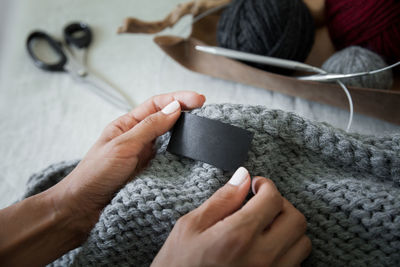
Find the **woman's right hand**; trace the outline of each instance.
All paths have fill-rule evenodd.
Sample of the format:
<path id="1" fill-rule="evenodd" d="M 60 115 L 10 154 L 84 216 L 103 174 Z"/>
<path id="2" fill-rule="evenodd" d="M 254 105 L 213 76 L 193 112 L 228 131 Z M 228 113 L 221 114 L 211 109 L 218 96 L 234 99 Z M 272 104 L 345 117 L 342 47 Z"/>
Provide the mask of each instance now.
<path id="1" fill-rule="evenodd" d="M 241 167 L 235 173 L 227 184 L 221 188 L 209 199 L 196 209 L 180 218 L 153 262 L 151 266 L 287 266 L 298 266 L 311 253 L 311 241 L 305 234 L 307 224 L 304 216 L 295 207 L 282 197 L 271 180 L 260 177 L 255 177 L 252 182 L 246 169 Z M 251 183 L 254 195 L 243 207 L 242 205 L 249 191 Z"/>

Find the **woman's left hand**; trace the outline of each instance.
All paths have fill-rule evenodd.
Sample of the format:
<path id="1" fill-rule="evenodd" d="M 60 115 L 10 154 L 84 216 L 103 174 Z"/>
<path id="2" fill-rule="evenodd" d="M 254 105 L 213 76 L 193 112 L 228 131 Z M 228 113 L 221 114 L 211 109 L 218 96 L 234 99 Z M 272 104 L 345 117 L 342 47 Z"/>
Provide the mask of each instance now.
<path id="1" fill-rule="evenodd" d="M 205 101 L 205 97 L 194 92 L 182 91 L 168 94 L 154 96 L 130 112 L 117 119 L 107 126 L 99 138 L 79 164 L 68 176 L 50 190 L 57 209 L 66 210 L 79 217 L 82 224 L 90 230 L 97 221 L 101 211 L 119 189 L 131 179 L 133 179 L 136 173 L 145 166 L 153 155 L 153 147 L 155 139 L 169 130 L 180 116 L 181 109 L 188 110 L 201 107 Z"/>

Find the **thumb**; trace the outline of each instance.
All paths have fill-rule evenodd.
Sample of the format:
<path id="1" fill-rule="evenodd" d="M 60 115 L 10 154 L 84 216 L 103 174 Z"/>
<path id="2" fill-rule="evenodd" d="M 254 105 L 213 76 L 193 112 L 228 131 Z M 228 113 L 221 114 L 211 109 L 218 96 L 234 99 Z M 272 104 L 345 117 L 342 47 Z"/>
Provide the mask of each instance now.
<path id="1" fill-rule="evenodd" d="M 119 141 L 128 146 L 132 146 L 136 148 L 136 151 L 141 151 L 143 147 L 144 147 L 150 143 L 155 139 L 171 129 L 179 117 L 181 112 L 181 108 L 180 104 L 176 99 L 170 103 L 161 110 L 148 116 L 135 126 L 125 133 L 118 137 Z"/>
<path id="2" fill-rule="evenodd" d="M 233 213 L 240 208 L 249 191 L 251 180 L 248 171 L 243 167 L 239 167 L 229 181 L 209 198 L 209 199 L 196 209 L 193 212 L 196 227 L 201 231 L 206 229 Z"/>

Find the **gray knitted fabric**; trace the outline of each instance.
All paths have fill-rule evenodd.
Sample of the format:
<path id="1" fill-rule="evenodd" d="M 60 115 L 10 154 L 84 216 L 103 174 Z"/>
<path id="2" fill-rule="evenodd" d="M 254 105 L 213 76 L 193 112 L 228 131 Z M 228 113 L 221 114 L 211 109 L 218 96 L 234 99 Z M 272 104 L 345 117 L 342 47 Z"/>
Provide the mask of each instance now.
<path id="1" fill-rule="evenodd" d="M 400 266 L 400 135 L 377 137 L 349 134 L 325 124 L 311 122 L 293 114 L 275 110 L 269 110 L 264 107 L 224 104 L 206 106 L 192 113 L 238 126 L 255 132 L 248 160 L 245 164 L 251 174 L 269 177 L 275 182 L 280 192 L 306 216 L 308 223 L 308 234 L 313 244 L 313 252 L 303 266 Z M 50 265 L 57 266 L 115 266 L 144 266 L 149 265 L 167 237 L 177 219 L 201 204 L 229 179 L 231 175 L 207 164 L 175 156 L 165 151 L 169 137 L 167 133 L 158 140 L 158 153 L 146 170 L 120 190 L 104 210 L 86 242 L 80 247 L 68 253 Z M 59 181 L 77 165 L 76 161 L 57 164 L 30 178 L 26 197 L 46 189 Z"/>

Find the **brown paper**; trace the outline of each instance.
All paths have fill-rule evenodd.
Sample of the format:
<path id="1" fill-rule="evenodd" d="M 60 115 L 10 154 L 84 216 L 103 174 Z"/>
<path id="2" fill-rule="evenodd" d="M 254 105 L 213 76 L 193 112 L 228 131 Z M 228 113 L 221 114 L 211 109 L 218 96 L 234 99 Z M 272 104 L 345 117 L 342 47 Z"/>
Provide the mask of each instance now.
<path id="1" fill-rule="evenodd" d="M 154 40 L 160 48 L 178 63 L 193 71 L 217 78 L 236 82 L 307 99 L 313 101 L 327 104 L 348 110 L 348 101 L 344 92 L 338 85 L 334 84 L 300 81 L 293 77 L 284 76 L 264 71 L 234 60 L 197 51 L 194 45 L 216 45 L 216 27 L 220 14 L 214 13 L 193 24 L 192 35 L 187 39 L 175 36 L 156 36 Z M 400 124 L 400 112 L 398 108 L 400 104 L 400 89 L 399 78 L 397 75 L 392 90 L 385 90 L 365 88 L 348 87 L 352 97 L 355 112 L 379 118 L 393 123 Z M 335 52 L 326 27 L 322 26 L 317 29 L 314 45 L 306 63 L 317 66 L 321 66 L 323 62 Z M 323 24 L 323 0 L 305 0 L 316 20 Z M 208 0 L 203 2 L 216 2 Z M 175 20 L 167 20 L 171 23 Z M 209 8 L 204 8 L 203 12 Z"/>
<path id="2" fill-rule="evenodd" d="M 162 20 L 158 21 L 148 22 L 144 21 L 134 18 L 126 18 L 123 25 L 118 28 L 118 33 L 157 33 L 167 28 L 175 25 L 183 16 L 191 14 L 191 15 L 196 16 L 201 14 L 213 8 L 224 5 L 228 4 L 231 0 L 194 0 L 186 3 L 180 4 L 170 13 Z"/>

